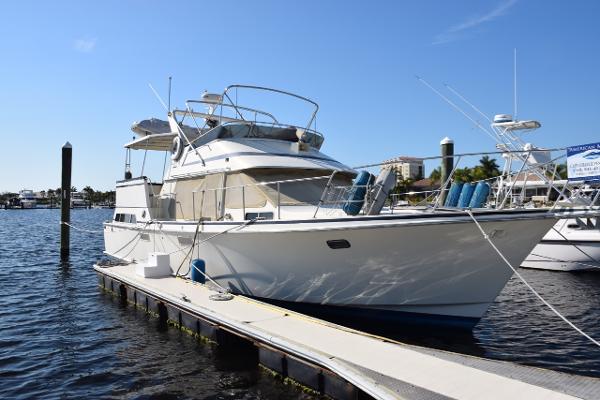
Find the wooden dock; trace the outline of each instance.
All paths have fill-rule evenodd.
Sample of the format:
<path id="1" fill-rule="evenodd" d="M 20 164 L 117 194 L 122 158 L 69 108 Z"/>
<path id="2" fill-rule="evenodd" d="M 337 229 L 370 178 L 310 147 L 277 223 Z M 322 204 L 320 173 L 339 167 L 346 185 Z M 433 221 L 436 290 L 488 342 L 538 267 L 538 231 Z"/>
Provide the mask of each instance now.
<path id="1" fill-rule="evenodd" d="M 143 278 L 135 273 L 135 264 L 123 265 L 95 265 L 101 287 L 183 329 L 226 345 L 236 341 L 258 348 L 258 360 L 261 365 L 335 399 L 531 399 L 597 399 L 600 392 L 600 379 L 590 378 L 426 348 L 404 344 L 347 328 L 241 296 L 234 296 L 229 300 L 223 300 L 208 286 L 172 276 L 160 278 Z"/>

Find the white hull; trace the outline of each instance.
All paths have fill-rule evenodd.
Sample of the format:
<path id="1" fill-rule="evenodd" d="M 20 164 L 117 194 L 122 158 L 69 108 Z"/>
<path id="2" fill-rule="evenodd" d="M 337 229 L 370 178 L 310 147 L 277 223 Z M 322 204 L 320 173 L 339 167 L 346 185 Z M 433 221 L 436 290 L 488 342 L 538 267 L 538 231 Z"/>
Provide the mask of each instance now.
<path id="1" fill-rule="evenodd" d="M 432 315 L 477 320 L 482 316 L 509 279 L 512 273 L 482 236 L 469 216 L 460 216 L 428 218 L 412 217 L 407 219 L 398 216 L 327 221 L 261 221 L 216 237 L 201 245 L 192 257 L 205 259 L 207 273 L 221 285 L 237 293 L 274 300 Z M 171 265 L 174 272 L 182 262 L 185 252 L 177 249 L 190 246 L 195 228 L 195 223 L 171 222 L 157 223 L 147 226 L 111 222 L 105 225 L 106 253 L 117 258 L 142 261 L 151 250 L 171 253 Z M 486 216 L 477 216 L 484 228 L 513 265 L 519 265 L 534 245 L 555 221 L 538 215 L 538 219 L 521 219 Z M 240 223 L 205 223 L 200 240 Z M 350 248 L 330 249 L 327 240 L 348 240 Z M 183 264 L 181 272 L 187 272 L 189 260 Z"/>
<path id="2" fill-rule="evenodd" d="M 33 209 L 37 207 L 37 201 L 35 200 L 21 200 L 21 207 L 24 209 Z"/>
<path id="3" fill-rule="evenodd" d="M 600 269 L 600 229 L 581 229 L 573 228 L 576 224 L 574 220 L 561 220 L 547 233 L 539 244 L 533 249 L 531 253 L 521 265 L 524 268 L 540 269 L 556 271 L 588 271 Z"/>

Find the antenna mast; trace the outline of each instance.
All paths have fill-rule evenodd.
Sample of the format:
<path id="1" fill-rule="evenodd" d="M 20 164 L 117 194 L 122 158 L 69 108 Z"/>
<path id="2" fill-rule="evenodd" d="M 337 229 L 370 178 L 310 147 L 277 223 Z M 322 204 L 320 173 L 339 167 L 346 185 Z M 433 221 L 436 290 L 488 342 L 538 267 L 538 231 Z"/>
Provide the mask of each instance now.
<path id="1" fill-rule="evenodd" d="M 170 112 L 171 106 L 170 108 L 171 100 L 171 86 L 172 78 L 173 77 L 169 76 L 168 94 L 168 112 Z"/>
<path id="2" fill-rule="evenodd" d="M 513 87 L 514 93 L 514 115 L 513 117 L 516 122 L 517 120 L 517 69 L 517 50 L 518 49 L 514 48 L 514 72 L 513 70 L 514 76 L 514 89 Z"/>

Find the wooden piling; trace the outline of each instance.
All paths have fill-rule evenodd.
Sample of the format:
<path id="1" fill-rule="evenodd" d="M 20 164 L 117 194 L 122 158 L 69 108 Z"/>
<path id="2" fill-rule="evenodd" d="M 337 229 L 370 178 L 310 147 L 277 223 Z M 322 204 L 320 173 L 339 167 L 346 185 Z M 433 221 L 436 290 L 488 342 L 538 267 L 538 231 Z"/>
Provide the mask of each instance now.
<path id="1" fill-rule="evenodd" d="M 72 156 L 72 145 L 67 141 L 62 148 L 62 161 L 61 184 L 61 237 L 60 252 L 61 260 L 64 261 L 68 259 L 70 246 L 70 228 L 68 224 L 70 223 L 70 210 L 71 188 Z"/>
<path id="2" fill-rule="evenodd" d="M 453 140 L 446 136 L 440 143 L 441 147 L 441 153 L 442 157 L 441 161 L 440 198 L 439 204 L 444 205 L 447 193 L 447 187 L 442 187 L 449 177 L 453 169 L 454 165 L 453 161 L 454 149 L 454 144 Z"/>

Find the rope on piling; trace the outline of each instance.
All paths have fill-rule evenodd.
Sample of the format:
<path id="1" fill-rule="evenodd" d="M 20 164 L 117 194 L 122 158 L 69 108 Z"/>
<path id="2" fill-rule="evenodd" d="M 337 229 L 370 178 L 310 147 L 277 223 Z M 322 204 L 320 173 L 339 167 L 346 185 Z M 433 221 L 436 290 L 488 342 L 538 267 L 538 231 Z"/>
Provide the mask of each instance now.
<path id="1" fill-rule="evenodd" d="M 466 211 L 473 221 L 484 237 L 500 257 L 526 287 L 545 305 L 556 315 L 572 328 L 600 348 L 600 342 L 599 342 L 590 336 L 564 316 L 557 310 L 536 291 L 511 264 L 493 242 L 489 236 L 483 229 L 474 216 L 471 210 L 467 209 Z"/>

